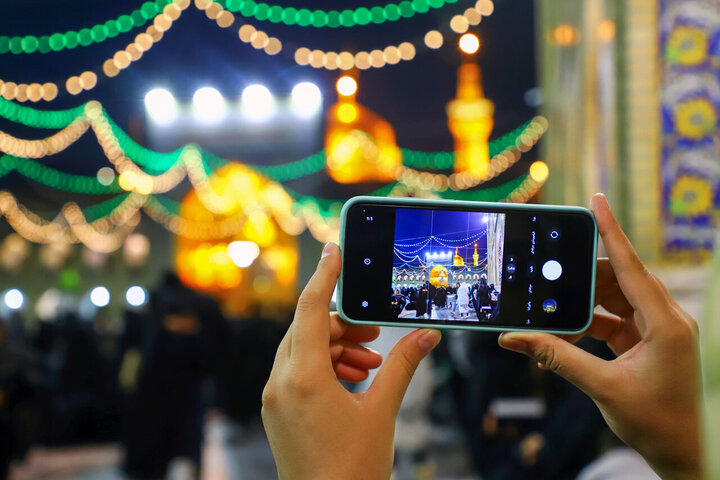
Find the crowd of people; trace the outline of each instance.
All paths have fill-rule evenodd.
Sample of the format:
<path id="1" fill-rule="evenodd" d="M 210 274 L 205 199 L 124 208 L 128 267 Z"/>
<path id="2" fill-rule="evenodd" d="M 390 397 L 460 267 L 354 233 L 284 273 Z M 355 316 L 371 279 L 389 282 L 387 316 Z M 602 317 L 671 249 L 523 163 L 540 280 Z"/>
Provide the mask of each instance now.
<path id="1" fill-rule="evenodd" d="M 61 447 L 92 444 L 120 444 L 125 452 L 122 470 L 131 479 L 163 479 L 172 459 L 187 459 L 199 472 L 205 413 L 217 409 L 240 425 L 259 422 L 261 392 L 269 374 L 277 346 L 289 323 L 289 315 L 267 319 L 257 315 L 231 321 L 222 314 L 217 302 L 182 285 L 174 274 L 167 273 L 153 292 L 145 309 L 124 311 L 121 331 L 105 331 L 98 328 L 101 317 L 88 320 L 71 311 L 58 313 L 57 318 L 36 322 L 37 328 L 29 328 L 28 316 L 19 314 L 0 320 L 0 432 L 0 478 L 5 479 L 12 463 L 21 464 L 32 447 Z"/>
<path id="2" fill-rule="evenodd" d="M 488 284 L 487 277 L 484 273 L 475 283 L 458 282 L 454 284 L 436 286 L 427 281 L 417 286 L 395 286 L 392 292 L 391 303 L 392 313 L 395 318 L 423 318 L 490 321 L 497 317 L 499 313 L 500 293 L 494 284 Z"/>

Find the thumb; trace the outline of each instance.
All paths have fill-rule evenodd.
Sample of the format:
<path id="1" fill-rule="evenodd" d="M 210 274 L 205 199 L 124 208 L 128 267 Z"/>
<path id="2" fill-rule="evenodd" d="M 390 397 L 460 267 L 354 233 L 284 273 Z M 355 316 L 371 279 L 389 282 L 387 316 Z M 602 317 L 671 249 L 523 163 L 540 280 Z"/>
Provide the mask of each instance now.
<path id="1" fill-rule="evenodd" d="M 377 374 L 369 390 L 370 395 L 382 406 L 389 406 L 393 417 L 396 416 L 404 395 L 416 369 L 421 360 L 438 344 L 441 338 L 440 330 L 430 329 L 420 329 L 407 334 L 394 346 L 380 370 Z"/>
<path id="2" fill-rule="evenodd" d="M 608 362 L 585 351 L 557 336 L 543 333 L 506 332 L 501 334 L 498 340 L 499 345 L 506 349 L 526 354 L 547 368 L 569 381 L 588 395 L 594 397 L 597 392 L 602 390 L 600 383 L 608 367 Z"/>

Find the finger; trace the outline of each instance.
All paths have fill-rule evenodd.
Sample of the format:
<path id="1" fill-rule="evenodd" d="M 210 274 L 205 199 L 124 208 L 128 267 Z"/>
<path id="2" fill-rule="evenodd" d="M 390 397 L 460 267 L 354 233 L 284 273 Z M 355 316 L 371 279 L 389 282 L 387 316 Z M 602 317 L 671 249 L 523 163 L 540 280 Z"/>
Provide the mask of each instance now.
<path id="1" fill-rule="evenodd" d="M 609 312 L 620 317 L 632 316 L 634 312 L 634 309 L 628 301 L 619 285 L 617 283 L 600 289 L 596 289 L 595 300 L 596 306 L 601 306 Z"/>
<path id="2" fill-rule="evenodd" d="M 601 285 L 603 286 L 607 285 L 611 285 L 617 283 L 617 280 L 615 276 L 615 273 L 610 262 L 608 258 L 598 258 L 596 262 L 596 288 Z"/>
<path id="3" fill-rule="evenodd" d="M 621 355 L 640 341 L 642 337 L 636 325 L 631 321 L 627 321 L 617 317 L 600 313 L 595 313 L 591 324 L 585 332 L 575 335 L 562 335 L 561 338 L 571 343 L 575 343 L 586 335 L 589 335 L 597 340 L 604 341 L 617 356 Z"/>
<path id="4" fill-rule="evenodd" d="M 344 363 L 365 369 L 373 369 L 379 367 L 382 362 L 382 355 L 375 351 L 356 343 L 345 340 L 338 340 L 330 343 L 330 355 L 332 363 L 340 362 Z"/>
<path id="5" fill-rule="evenodd" d="M 662 314 L 667 308 L 667 302 L 662 291 L 642 264 L 635 251 L 610 210 L 606 197 L 602 194 L 595 194 L 592 199 L 592 209 L 596 219 L 599 233 L 602 238 L 618 282 L 626 298 L 635 310 L 640 310 L 652 322 L 662 322 L 667 316 Z"/>
<path id="6" fill-rule="evenodd" d="M 607 368 L 607 362 L 554 335 L 542 333 L 506 332 L 500 335 L 498 342 L 501 347 L 527 355 L 569 381 L 592 397 L 603 388 L 603 373 Z"/>
<path id="7" fill-rule="evenodd" d="M 327 358 L 327 351 L 330 338 L 329 305 L 335 285 L 341 269 L 341 258 L 339 248 L 335 243 L 327 243 L 323 249 L 321 258 L 315 272 L 299 297 L 292 327 L 292 356 L 298 355 L 305 361 L 312 359 Z"/>
<path id="8" fill-rule="evenodd" d="M 370 395 L 374 402 L 382 408 L 389 408 L 388 412 L 394 417 L 397 413 L 406 390 L 419 363 L 440 341 L 441 335 L 438 330 L 430 329 L 419 329 L 406 335 L 394 346 L 380 370 L 377 374 L 370 388 Z"/>
<path id="9" fill-rule="evenodd" d="M 377 326 L 350 324 L 341 319 L 335 311 L 330 314 L 330 341 L 342 338 L 359 343 L 366 343 L 374 340 L 380 335 L 380 328 Z"/>
<path id="10" fill-rule="evenodd" d="M 336 364 L 334 364 L 333 368 L 338 379 L 351 382 L 359 382 L 365 380 L 369 375 L 369 371 L 366 369 L 359 368 L 355 366 L 346 364 L 342 362 Z"/>

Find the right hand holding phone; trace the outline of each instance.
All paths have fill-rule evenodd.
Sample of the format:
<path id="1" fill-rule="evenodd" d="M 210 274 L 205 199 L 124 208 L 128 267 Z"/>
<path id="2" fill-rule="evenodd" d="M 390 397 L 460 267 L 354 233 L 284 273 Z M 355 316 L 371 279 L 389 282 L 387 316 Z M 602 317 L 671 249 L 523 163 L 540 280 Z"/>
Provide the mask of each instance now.
<path id="1" fill-rule="evenodd" d="M 605 196 L 598 193 L 592 200 L 592 207 L 609 259 L 598 259 L 595 300 L 612 315 L 595 313 L 592 324 L 585 333 L 606 342 L 618 357 L 611 361 L 601 359 L 573 345 L 583 335 L 559 336 L 541 333 L 505 332 L 499 338 L 499 346 L 523 353 L 534 359 L 544 368 L 552 370 L 577 386 L 594 400 L 612 430 L 624 441 L 643 455 L 650 465 L 664 479 L 701 478 L 699 415 L 698 331 L 696 322 L 675 301 L 660 281 L 645 268 L 611 212 Z"/>

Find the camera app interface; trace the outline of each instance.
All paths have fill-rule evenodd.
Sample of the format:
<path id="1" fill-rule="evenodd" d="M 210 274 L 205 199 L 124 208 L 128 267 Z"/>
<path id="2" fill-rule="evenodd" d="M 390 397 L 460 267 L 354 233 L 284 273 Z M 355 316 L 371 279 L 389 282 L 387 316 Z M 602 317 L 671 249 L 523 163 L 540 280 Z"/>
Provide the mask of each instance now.
<path id="1" fill-rule="evenodd" d="M 492 208 L 436 208 L 367 204 L 359 204 L 349 209 L 345 234 L 342 292 L 342 310 L 351 318 L 363 321 L 386 321 L 401 324 L 412 324 L 530 328 L 569 330 L 581 328 L 587 323 L 592 306 L 591 300 L 594 257 L 594 225 L 590 214 L 548 210 L 520 210 L 499 206 Z"/>
<path id="2" fill-rule="evenodd" d="M 491 322 L 499 317 L 502 286 L 503 253 L 505 228 L 505 214 L 488 212 L 410 209 L 397 208 L 396 212 L 393 251 L 391 308 L 393 317 L 406 320 L 423 319 L 475 322 Z"/>

